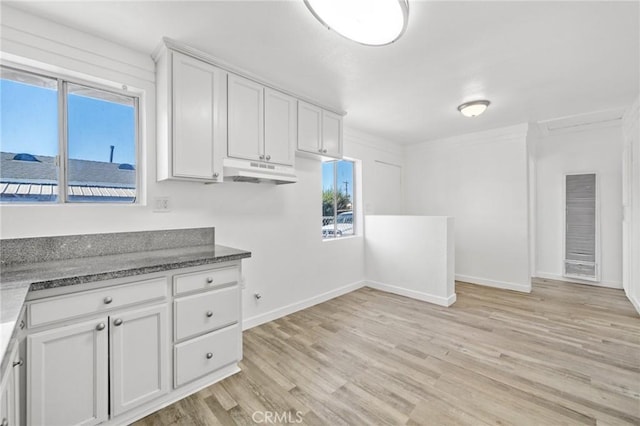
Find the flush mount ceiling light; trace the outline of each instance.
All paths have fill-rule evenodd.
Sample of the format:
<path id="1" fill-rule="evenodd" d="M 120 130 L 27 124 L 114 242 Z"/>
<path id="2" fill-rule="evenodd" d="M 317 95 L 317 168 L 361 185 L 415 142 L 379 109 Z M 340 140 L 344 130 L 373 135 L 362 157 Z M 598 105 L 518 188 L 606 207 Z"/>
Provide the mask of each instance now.
<path id="1" fill-rule="evenodd" d="M 490 104 L 489 100 L 476 100 L 478 101 L 473 101 L 461 104 L 457 109 L 461 112 L 460 113 L 466 117 L 475 117 L 480 115 L 487 109 Z"/>
<path id="2" fill-rule="evenodd" d="M 304 0 L 304 2 L 313 15 L 326 27 L 349 39 L 365 45 L 374 46 L 386 45 L 394 42 L 403 34 L 407 26 L 409 9 L 408 0 Z"/>

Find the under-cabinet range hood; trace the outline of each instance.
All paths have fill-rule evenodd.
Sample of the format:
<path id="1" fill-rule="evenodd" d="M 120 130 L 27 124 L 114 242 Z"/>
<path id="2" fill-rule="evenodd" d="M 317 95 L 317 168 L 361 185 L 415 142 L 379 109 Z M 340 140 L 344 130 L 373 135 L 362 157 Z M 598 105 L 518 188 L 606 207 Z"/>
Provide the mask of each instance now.
<path id="1" fill-rule="evenodd" d="M 274 164 L 257 161 L 226 158 L 223 161 L 223 179 L 227 182 L 243 182 L 260 183 L 283 184 L 294 183 L 298 181 L 293 167 Z"/>

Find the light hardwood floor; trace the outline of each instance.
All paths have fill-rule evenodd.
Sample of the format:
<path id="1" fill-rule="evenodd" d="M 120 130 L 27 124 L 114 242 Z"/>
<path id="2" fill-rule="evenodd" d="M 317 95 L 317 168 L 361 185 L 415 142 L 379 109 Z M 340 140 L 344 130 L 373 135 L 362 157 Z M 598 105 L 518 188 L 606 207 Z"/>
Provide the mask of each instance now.
<path id="1" fill-rule="evenodd" d="M 467 424 L 559 425 L 564 424 L 640 424 L 640 318 L 621 290 L 537 280 L 530 295 L 461 283 L 456 283 L 457 303 L 446 308 L 365 288 L 244 332 L 244 359 L 241 364 L 242 372 L 140 420 L 137 425 L 181 425 L 256 424 L 251 420 L 264 421 L 264 412 L 289 413 L 281 424 L 302 419 L 303 424 L 347 425 L 410 424 L 446 425 Z"/>

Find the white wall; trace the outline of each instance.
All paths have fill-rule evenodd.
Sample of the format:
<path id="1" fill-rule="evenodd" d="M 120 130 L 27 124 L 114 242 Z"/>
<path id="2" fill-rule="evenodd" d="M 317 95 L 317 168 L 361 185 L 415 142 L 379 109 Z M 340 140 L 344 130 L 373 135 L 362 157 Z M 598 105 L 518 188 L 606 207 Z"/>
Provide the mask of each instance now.
<path id="1" fill-rule="evenodd" d="M 572 279 L 563 278 L 564 200 L 563 194 L 565 173 L 585 173 L 596 172 L 598 181 L 600 226 L 601 272 L 601 280 L 598 285 L 617 288 L 622 288 L 622 230 L 621 226 L 622 208 L 622 128 L 618 125 L 614 127 L 598 128 L 559 134 L 538 138 L 536 145 L 536 276 L 546 278 L 570 281 L 581 281 Z"/>
<path id="2" fill-rule="evenodd" d="M 295 158 L 299 182 L 292 185 L 275 186 L 237 183 L 233 184 L 205 185 L 187 182 L 155 182 L 155 98 L 154 65 L 149 55 L 136 52 L 109 42 L 15 10 L 2 5 L 2 40 L 3 59 L 13 59 L 12 55 L 52 65 L 59 71 L 73 70 L 78 73 L 127 85 L 144 91 L 144 144 L 139 170 L 145 176 L 147 201 L 159 196 L 170 196 L 171 213 L 154 213 L 151 205 L 123 206 L 83 205 L 15 206 L 3 205 L 0 209 L 0 238 L 9 238 L 215 226 L 217 243 L 252 251 L 254 257 L 243 261 L 243 273 L 246 279 L 244 306 L 245 326 L 254 325 L 360 286 L 364 276 L 364 246 L 362 236 L 327 242 L 321 241 L 321 162 L 309 159 Z M 365 184 L 371 177 L 374 160 L 386 159 L 401 164 L 403 156 L 400 149 L 361 133 L 345 130 L 345 156 L 362 160 L 362 181 L 355 184 L 364 190 L 363 200 L 356 200 L 362 214 L 362 202 L 371 196 L 376 187 Z M 258 302 L 251 296 L 258 291 L 264 297 Z"/>
<path id="3" fill-rule="evenodd" d="M 365 217 L 366 226 L 365 239 L 365 265 L 367 284 L 374 288 L 448 307 L 456 301 L 454 278 L 455 253 L 454 244 L 454 219 L 450 217 L 369 215 Z"/>
<path id="4" fill-rule="evenodd" d="M 625 233 L 623 243 L 623 282 L 626 295 L 640 314 L 640 96 L 626 112 L 623 118 L 624 155 L 625 159 L 623 171 L 623 203 L 625 207 L 623 229 Z"/>
<path id="5" fill-rule="evenodd" d="M 404 213 L 403 181 L 402 174 L 403 174 L 402 165 L 376 160 L 374 164 L 373 177 L 371 184 L 375 186 L 374 199 L 369 199 L 365 207 L 366 214 L 387 215 L 396 215 Z"/>
<path id="6" fill-rule="evenodd" d="M 456 279 L 464 281 L 527 292 L 531 290 L 529 267 L 528 179 L 527 124 L 423 143 L 409 147 L 406 151 L 405 174 L 405 203 L 408 214 L 436 216 L 453 216 L 455 220 L 455 243 Z"/>

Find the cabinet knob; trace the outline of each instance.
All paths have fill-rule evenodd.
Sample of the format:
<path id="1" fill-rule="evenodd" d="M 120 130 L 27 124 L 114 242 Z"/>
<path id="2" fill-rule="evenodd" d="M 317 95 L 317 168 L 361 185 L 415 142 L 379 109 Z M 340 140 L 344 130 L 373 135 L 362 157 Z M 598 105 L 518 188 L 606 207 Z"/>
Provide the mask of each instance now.
<path id="1" fill-rule="evenodd" d="M 113 301 L 112 297 L 105 297 L 104 299 L 104 303 L 107 304 L 113 303 L 111 302 Z"/>
<path id="2" fill-rule="evenodd" d="M 268 156 L 267 154 L 266 159 L 268 162 L 271 158 L 271 156 L 269 155 Z"/>
<path id="3" fill-rule="evenodd" d="M 207 277 L 206 282 L 209 284 L 213 283 L 213 278 L 211 277 Z"/>
<path id="4" fill-rule="evenodd" d="M 322 153 L 323 151 L 323 149 L 321 148 L 317 150 L 319 151 L 318 152 Z"/>
<path id="5" fill-rule="evenodd" d="M 211 311 L 207 311 L 206 314 L 207 317 L 210 318 L 213 316 L 213 312 Z"/>
<path id="6" fill-rule="evenodd" d="M 261 160 L 265 159 L 265 155 L 259 155 L 259 159 Z"/>
<path id="7" fill-rule="evenodd" d="M 100 323 L 96 326 L 96 330 L 100 331 L 104 330 L 106 326 L 105 325 L 104 323 Z"/>
<path id="8" fill-rule="evenodd" d="M 323 149 L 322 152 L 322 153 L 326 153 L 329 151 L 327 149 Z"/>
<path id="9" fill-rule="evenodd" d="M 211 352 L 209 352 L 206 354 L 206 358 L 208 359 L 212 359 L 213 355 Z"/>
<path id="10" fill-rule="evenodd" d="M 122 325 L 123 321 L 123 320 L 119 318 L 115 320 L 114 323 L 115 326 L 119 326 Z"/>
<path id="11" fill-rule="evenodd" d="M 218 178 L 219 177 L 219 173 L 218 172 L 214 172 L 213 175 L 214 178 Z"/>
<path id="12" fill-rule="evenodd" d="M 22 329 L 24 329 L 25 328 L 25 324 L 24 320 L 21 320 L 19 324 L 19 328 Z"/>
<path id="13" fill-rule="evenodd" d="M 7 418 L 3 418 L 0 424 L 0 426 L 9 426 L 8 420 Z"/>
<path id="14" fill-rule="evenodd" d="M 23 359 L 20 358 L 18 361 L 13 362 L 13 367 L 20 366 L 22 366 L 24 363 Z"/>

